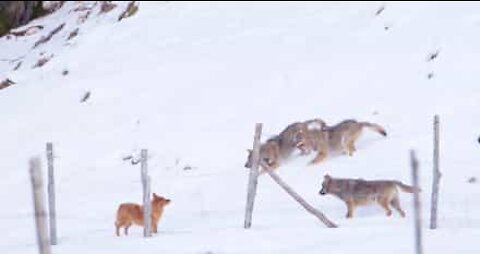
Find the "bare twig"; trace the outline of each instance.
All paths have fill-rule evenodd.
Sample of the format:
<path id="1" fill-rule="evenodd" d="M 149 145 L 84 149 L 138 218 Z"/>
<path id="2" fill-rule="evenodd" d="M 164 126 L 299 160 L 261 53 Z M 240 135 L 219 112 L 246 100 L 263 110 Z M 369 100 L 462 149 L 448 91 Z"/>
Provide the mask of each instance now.
<path id="1" fill-rule="evenodd" d="M 65 24 L 66 23 L 63 23 L 57 27 L 50 32 L 47 36 L 42 36 L 39 41 L 38 41 L 34 44 L 33 48 L 35 48 L 44 43 L 49 41 L 52 37 L 64 28 Z"/>
<path id="2" fill-rule="evenodd" d="M 379 10 L 378 8 L 375 14 L 377 16 L 381 14 L 385 9 L 385 6 L 383 5 L 379 7 Z"/>
<path id="3" fill-rule="evenodd" d="M 138 6 L 136 4 L 135 6 L 135 1 L 131 1 L 128 5 L 125 11 L 119 16 L 118 21 L 121 21 L 122 19 L 130 17 L 134 15 L 138 10 Z"/>

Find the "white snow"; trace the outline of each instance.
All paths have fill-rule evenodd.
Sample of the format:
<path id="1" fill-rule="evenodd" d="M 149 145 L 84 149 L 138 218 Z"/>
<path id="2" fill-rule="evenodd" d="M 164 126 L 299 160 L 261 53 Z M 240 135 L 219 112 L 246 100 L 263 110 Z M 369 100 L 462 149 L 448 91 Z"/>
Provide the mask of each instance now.
<path id="1" fill-rule="evenodd" d="M 310 253 L 413 253 L 413 200 L 410 194 L 401 193 L 401 203 L 408 216 L 404 219 L 395 214 L 389 219 L 378 206 L 359 208 L 354 219 L 345 219 L 346 206 L 334 196 L 318 196 L 323 175 L 371 179 L 396 179 L 410 184 L 409 149 L 415 149 L 420 160 L 424 245 L 425 253 L 478 253 L 480 249 L 480 183 L 466 183 L 471 176 L 479 178 L 480 152 L 479 136 L 480 76 L 480 3 L 332 3 L 288 3 L 140 2 L 138 14 L 117 23 L 117 17 L 128 3 L 123 3 L 107 14 L 98 15 L 99 5 L 95 6 L 85 23 L 78 23 L 78 16 L 86 12 L 71 12 L 79 3 L 69 2 L 52 15 L 36 20 L 26 26 L 40 24 L 46 27 L 40 33 L 22 38 L 0 38 L 0 81 L 7 77 L 18 83 L 0 91 L 0 148 L 1 162 L 0 199 L 3 203 L 0 210 L 0 253 L 37 253 L 28 160 L 32 155 L 44 158 L 45 142 L 54 142 L 59 244 L 53 247 L 53 253 Z M 308 158 L 295 158 L 277 172 L 307 200 L 341 227 L 331 230 L 307 213 L 267 176 L 260 177 L 251 230 L 242 229 L 248 173 L 243 166 L 252 143 L 255 122 L 263 122 L 263 140 L 279 132 L 290 123 L 318 117 L 331 124 L 350 118 L 378 123 L 386 127 L 388 138 L 366 131 L 360 140 L 358 152 L 352 157 L 338 156 L 316 166 L 307 166 Z M 128 155 L 137 155 L 142 148 L 149 148 L 149 168 L 154 192 L 172 199 L 159 224 L 159 233 L 150 239 L 142 238 L 142 227 L 132 227 L 129 236 L 115 237 L 113 225 L 117 206 L 122 202 L 141 202 L 140 166 L 121 159 Z M 438 230 L 428 230 L 432 175 L 433 117 L 436 113 L 441 118 L 441 187 Z M 65 27 L 48 42 L 34 49 L 32 44 L 65 21 Z M 54 56 L 45 66 L 32 69 L 42 53 Z M 12 71 L 16 64 L 5 60 L 20 58 L 23 62 L 19 70 Z M 68 34 L 78 27 L 80 35 L 67 42 Z M 427 61 L 428 55 L 439 50 L 437 59 Z M 79 102 L 88 90 L 92 93 L 85 103 Z M 386 8 L 379 16 L 374 15 L 383 4 Z"/>

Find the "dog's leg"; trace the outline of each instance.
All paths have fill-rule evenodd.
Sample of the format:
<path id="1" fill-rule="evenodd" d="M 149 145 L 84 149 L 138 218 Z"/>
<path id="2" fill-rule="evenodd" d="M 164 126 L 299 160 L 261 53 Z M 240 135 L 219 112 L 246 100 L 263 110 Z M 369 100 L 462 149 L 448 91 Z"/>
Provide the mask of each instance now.
<path id="1" fill-rule="evenodd" d="M 120 231 L 120 227 L 116 222 L 116 235 L 119 236 L 120 236 L 119 229 Z"/>
<path id="2" fill-rule="evenodd" d="M 124 232 L 125 235 L 128 235 L 128 231 L 129 227 L 133 224 L 131 223 L 129 223 L 125 225 Z"/>
<path id="3" fill-rule="evenodd" d="M 157 225 L 155 222 L 154 223 L 152 219 L 152 225 L 153 233 L 157 233 Z"/>

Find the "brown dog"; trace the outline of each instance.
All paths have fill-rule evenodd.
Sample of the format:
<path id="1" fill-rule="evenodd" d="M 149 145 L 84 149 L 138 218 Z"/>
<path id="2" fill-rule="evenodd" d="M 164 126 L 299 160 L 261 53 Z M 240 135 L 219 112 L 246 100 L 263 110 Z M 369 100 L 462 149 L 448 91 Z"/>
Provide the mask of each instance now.
<path id="1" fill-rule="evenodd" d="M 123 226 L 125 235 L 128 235 L 128 230 L 131 225 L 134 224 L 141 226 L 145 225 L 144 224 L 144 218 L 143 207 L 137 204 L 131 203 L 124 203 L 119 205 L 117 212 L 115 225 L 116 227 L 116 235 L 119 236 L 120 235 L 119 231 Z M 157 226 L 160 219 L 162 215 L 164 207 L 169 204 L 172 200 L 156 195 L 158 194 L 153 193 L 153 198 L 151 202 L 151 207 L 152 211 L 151 218 L 152 229 L 154 233 L 157 233 Z"/>
<path id="2" fill-rule="evenodd" d="M 319 193 L 322 195 L 331 194 L 337 197 L 346 203 L 348 211 L 346 217 L 352 219 L 354 210 L 358 206 L 368 205 L 373 202 L 377 202 L 385 211 L 387 216 L 391 216 L 392 212 L 389 206 L 390 206 L 397 210 L 402 217 L 405 217 L 405 212 L 401 209 L 397 186 L 404 192 L 413 193 L 417 191 L 414 187 L 406 185 L 398 181 L 381 180 L 373 181 L 369 181 L 361 179 L 346 179 L 334 178 L 326 174 L 322 184 L 322 188 Z"/>

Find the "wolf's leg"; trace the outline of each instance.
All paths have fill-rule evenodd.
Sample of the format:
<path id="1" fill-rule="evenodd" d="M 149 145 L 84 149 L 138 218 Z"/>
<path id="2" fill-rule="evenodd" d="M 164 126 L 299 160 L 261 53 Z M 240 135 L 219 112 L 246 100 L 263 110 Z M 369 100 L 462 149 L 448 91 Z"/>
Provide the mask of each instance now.
<path id="1" fill-rule="evenodd" d="M 310 163 L 311 165 L 320 163 L 322 161 L 327 157 L 327 155 L 325 151 L 320 151 L 320 153 L 319 151 L 317 155 Z"/>
<path id="2" fill-rule="evenodd" d="M 352 156 L 354 152 L 356 152 L 355 142 L 360 136 L 362 132 L 362 130 L 360 129 L 356 131 L 354 131 L 348 136 L 347 141 L 346 143 L 348 147 L 349 155 Z"/>
<path id="3" fill-rule="evenodd" d="M 272 162 L 274 163 L 269 164 L 269 167 L 266 169 L 270 170 L 274 170 L 277 169 L 280 165 L 281 164 L 277 161 Z"/>
<path id="4" fill-rule="evenodd" d="M 348 146 L 347 146 L 348 148 L 349 156 L 353 156 L 353 154 L 356 150 L 355 146 L 354 144 L 355 140 L 349 140 L 348 142 Z"/>
<path id="5" fill-rule="evenodd" d="M 301 143 L 296 146 L 300 151 L 300 155 L 306 155 L 310 154 L 313 149 L 308 144 L 301 142 L 303 143 Z"/>
<path id="6" fill-rule="evenodd" d="M 275 163 L 271 165 L 266 164 L 264 165 L 260 165 L 259 168 L 259 175 L 262 175 L 268 171 L 272 171 L 276 169 L 280 166 L 279 163 Z"/>
<path id="7" fill-rule="evenodd" d="M 266 172 L 264 168 L 263 167 L 259 167 L 258 174 L 259 176 L 264 174 Z"/>
<path id="8" fill-rule="evenodd" d="M 383 198 L 378 201 L 378 202 L 384 209 L 387 216 L 391 216 L 392 212 L 390 208 L 389 207 L 389 203 L 388 198 Z"/>
<path id="9" fill-rule="evenodd" d="M 405 217 L 405 213 L 402 209 L 400 205 L 399 198 L 397 195 L 396 197 L 395 197 L 390 201 L 390 205 L 397 210 L 402 217 Z"/>
<path id="10" fill-rule="evenodd" d="M 355 206 L 353 201 L 352 200 L 348 200 L 350 201 L 347 201 L 347 213 L 346 218 L 353 218 L 353 214 Z"/>
<path id="11" fill-rule="evenodd" d="M 274 165 L 269 165 L 268 163 L 264 162 L 260 162 L 258 169 L 259 167 L 259 175 L 261 175 L 265 173 L 266 173 L 266 171 L 274 169 L 274 168 L 278 166 Z"/>
<path id="12" fill-rule="evenodd" d="M 342 136 L 341 140 L 341 144 L 340 142 L 342 151 L 344 154 L 350 155 L 348 147 L 346 138 L 344 137 L 346 136 Z"/>

